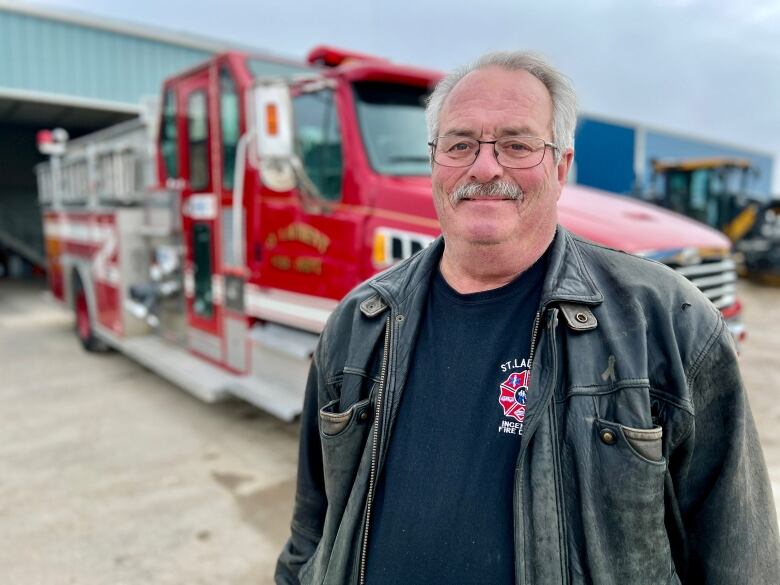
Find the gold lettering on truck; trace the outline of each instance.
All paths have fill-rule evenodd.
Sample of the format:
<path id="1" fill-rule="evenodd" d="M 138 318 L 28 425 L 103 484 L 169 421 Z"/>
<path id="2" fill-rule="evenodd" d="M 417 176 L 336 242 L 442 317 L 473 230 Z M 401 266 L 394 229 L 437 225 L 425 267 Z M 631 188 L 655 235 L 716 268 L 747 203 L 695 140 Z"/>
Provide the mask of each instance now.
<path id="1" fill-rule="evenodd" d="M 272 266 L 280 270 L 287 271 L 291 269 L 292 263 L 290 256 L 280 255 L 273 255 L 270 260 Z"/>
<path id="2" fill-rule="evenodd" d="M 279 229 L 267 236 L 265 244 L 267 248 L 272 248 L 276 246 L 278 242 L 298 242 L 316 249 L 319 253 L 324 254 L 328 249 L 330 245 L 330 239 L 321 231 L 307 224 L 295 222 Z"/>
<path id="3" fill-rule="evenodd" d="M 314 257 L 300 257 L 295 259 L 294 266 L 295 271 L 307 274 L 322 275 L 322 259 Z"/>
<path id="4" fill-rule="evenodd" d="M 331 241 L 323 232 L 312 226 L 299 222 L 294 222 L 268 234 L 265 240 L 265 246 L 269 251 L 276 247 L 280 242 L 296 242 L 309 246 L 321 254 L 325 254 L 330 246 Z M 288 255 L 273 255 L 270 259 L 271 264 L 274 268 L 285 271 L 291 270 L 304 274 L 321 275 L 323 267 L 322 258 L 310 256 L 302 256 L 293 258 Z"/>

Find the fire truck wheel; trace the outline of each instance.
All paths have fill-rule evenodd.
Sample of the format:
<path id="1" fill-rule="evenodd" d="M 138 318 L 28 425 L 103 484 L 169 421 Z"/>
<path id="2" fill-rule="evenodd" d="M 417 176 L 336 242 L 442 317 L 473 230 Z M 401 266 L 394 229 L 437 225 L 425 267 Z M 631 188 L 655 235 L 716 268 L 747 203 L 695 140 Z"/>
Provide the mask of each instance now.
<path id="1" fill-rule="evenodd" d="M 86 296 L 83 287 L 78 286 L 75 295 L 75 312 L 76 320 L 75 325 L 76 329 L 76 333 L 84 349 L 90 352 L 104 352 L 108 350 L 108 346 L 95 336 L 93 329 Z"/>

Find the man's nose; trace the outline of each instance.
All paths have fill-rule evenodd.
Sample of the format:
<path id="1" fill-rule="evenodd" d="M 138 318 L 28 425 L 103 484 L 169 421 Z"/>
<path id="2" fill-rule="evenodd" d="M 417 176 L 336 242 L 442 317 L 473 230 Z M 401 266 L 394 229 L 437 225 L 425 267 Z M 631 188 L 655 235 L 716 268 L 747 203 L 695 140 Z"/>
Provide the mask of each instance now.
<path id="1" fill-rule="evenodd" d="M 482 144 L 476 159 L 469 169 L 470 178 L 473 182 L 482 183 L 486 183 L 498 179 L 503 175 L 504 169 L 497 161 L 493 144 Z"/>

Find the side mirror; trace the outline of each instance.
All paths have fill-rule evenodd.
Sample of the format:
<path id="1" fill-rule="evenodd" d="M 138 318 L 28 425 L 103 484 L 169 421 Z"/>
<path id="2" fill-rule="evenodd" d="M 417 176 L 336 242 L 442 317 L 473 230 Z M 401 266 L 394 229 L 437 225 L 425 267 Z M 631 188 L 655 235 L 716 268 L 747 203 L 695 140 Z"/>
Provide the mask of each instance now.
<path id="1" fill-rule="evenodd" d="M 255 88 L 253 94 L 253 109 L 255 118 L 254 145 L 257 156 L 261 179 L 268 188 L 277 191 L 288 191 L 296 186 L 296 178 L 293 166 L 296 156 L 293 134 L 292 104 L 289 88 L 283 81 L 260 82 Z"/>

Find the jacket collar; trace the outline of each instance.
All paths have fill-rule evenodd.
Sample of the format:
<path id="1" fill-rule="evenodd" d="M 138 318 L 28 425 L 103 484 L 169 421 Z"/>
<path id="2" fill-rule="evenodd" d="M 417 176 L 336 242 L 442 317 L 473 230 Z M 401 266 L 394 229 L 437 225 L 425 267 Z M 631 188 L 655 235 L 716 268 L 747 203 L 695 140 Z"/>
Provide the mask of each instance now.
<path id="1" fill-rule="evenodd" d="M 596 285 L 582 256 L 582 247 L 579 239 L 565 228 L 559 225 L 550 250 L 549 265 L 542 292 L 542 306 L 546 305 L 552 302 L 561 301 L 591 305 L 600 304 L 604 299 L 603 295 Z"/>
<path id="2" fill-rule="evenodd" d="M 596 286 L 582 257 L 582 251 L 577 238 L 563 227 L 559 225 L 550 249 L 549 263 L 542 293 L 542 306 L 558 301 L 595 305 L 603 302 L 603 295 Z M 420 287 L 427 289 L 432 271 L 436 269 L 444 249 L 444 238 L 440 235 L 434 242 L 419 254 L 381 273 L 368 282 L 387 305 L 398 311 L 415 292 L 419 292 Z M 425 297 L 416 296 L 420 300 Z M 372 312 L 378 314 L 382 310 Z"/>

